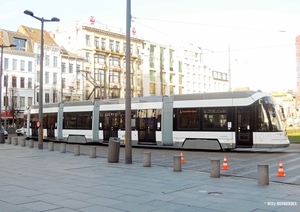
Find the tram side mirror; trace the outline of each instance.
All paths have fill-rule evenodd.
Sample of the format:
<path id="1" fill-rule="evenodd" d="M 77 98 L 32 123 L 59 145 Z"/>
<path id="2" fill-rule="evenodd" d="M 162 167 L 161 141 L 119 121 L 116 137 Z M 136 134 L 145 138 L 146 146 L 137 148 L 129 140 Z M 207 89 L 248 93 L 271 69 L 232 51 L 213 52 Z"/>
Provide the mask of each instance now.
<path id="1" fill-rule="evenodd" d="M 99 126 L 99 130 L 102 129 L 102 123 L 100 121 Z"/>

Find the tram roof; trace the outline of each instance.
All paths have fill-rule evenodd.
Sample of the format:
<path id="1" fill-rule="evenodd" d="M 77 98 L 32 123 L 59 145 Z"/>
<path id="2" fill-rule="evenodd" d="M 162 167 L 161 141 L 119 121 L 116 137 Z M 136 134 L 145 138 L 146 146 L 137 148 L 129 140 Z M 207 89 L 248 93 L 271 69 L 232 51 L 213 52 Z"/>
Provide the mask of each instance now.
<path id="1" fill-rule="evenodd" d="M 231 98 L 229 99 L 238 98 L 245 98 L 250 97 L 254 94 L 258 92 L 254 91 L 232 91 L 230 92 L 224 92 L 206 93 L 188 94 L 184 94 L 174 95 L 174 101 L 193 100 L 197 100 L 214 99 L 226 99 Z"/>

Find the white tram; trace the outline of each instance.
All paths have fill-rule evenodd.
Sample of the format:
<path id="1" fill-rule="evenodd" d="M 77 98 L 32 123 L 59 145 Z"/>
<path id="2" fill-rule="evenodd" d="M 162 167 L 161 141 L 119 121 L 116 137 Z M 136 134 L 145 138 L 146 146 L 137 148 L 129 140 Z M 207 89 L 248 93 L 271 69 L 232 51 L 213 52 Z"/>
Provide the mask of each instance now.
<path id="1" fill-rule="evenodd" d="M 132 145 L 146 145 L 171 146 L 192 149 L 226 150 L 236 148 L 265 148 L 288 147 L 290 142 L 285 131 L 282 127 L 280 116 L 280 111 L 277 111 L 270 95 L 262 92 L 246 91 L 239 91 L 235 92 L 226 92 L 176 95 L 172 96 L 157 96 L 132 98 L 131 105 Z M 110 137 L 119 137 L 122 142 L 125 137 L 125 99 L 109 99 L 105 100 L 80 101 L 44 104 L 43 111 L 43 133 L 45 139 L 54 140 L 63 140 L 71 142 L 84 142 L 107 143 Z M 27 128 L 28 136 L 32 138 L 38 137 L 38 130 L 35 123 L 39 120 L 38 105 L 34 105 L 28 110 Z"/>

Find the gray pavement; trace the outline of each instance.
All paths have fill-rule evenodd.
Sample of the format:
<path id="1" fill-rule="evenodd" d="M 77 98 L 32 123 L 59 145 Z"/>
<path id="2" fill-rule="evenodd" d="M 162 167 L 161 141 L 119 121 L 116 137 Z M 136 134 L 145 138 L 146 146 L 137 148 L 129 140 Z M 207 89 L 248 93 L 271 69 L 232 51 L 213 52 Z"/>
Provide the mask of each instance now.
<path id="1" fill-rule="evenodd" d="M 131 164 L 124 164 L 124 148 L 121 148 L 119 163 L 107 163 L 107 152 L 103 149 L 97 153 L 97 158 L 90 158 L 88 154 L 74 156 L 70 145 L 65 154 L 56 149 L 50 152 L 47 148 L 47 143 L 44 142 L 44 150 L 38 150 L 36 142 L 34 148 L 24 147 L 11 144 L 0 144 L 0 211 L 11 212 L 47 211 L 56 212 L 67 212 L 71 211 L 94 212 L 102 211 L 106 212 L 135 211 L 160 211 L 164 212 L 173 211 L 202 211 L 206 212 L 215 211 L 300 211 L 300 186 L 272 182 L 266 186 L 260 186 L 256 179 L 232 177 L 211 178 L 209 173 L 183 169 L 182 172 L 174 172 L 172 167 L 160 166 L 157 162 L 150 167 L 143 167 L 143 163 L 135 161 Z"/>

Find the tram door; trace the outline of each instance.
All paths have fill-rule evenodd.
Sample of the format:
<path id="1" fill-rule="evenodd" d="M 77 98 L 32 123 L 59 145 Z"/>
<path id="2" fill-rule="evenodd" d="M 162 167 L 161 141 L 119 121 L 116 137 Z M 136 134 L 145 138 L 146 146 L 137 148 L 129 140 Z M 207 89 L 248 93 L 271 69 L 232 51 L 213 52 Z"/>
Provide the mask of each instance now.
<path id="1" fill-rule="evenodd" d="M 138 143 L 141 144 L 156 144 L 156 124 L 157 126 L 156 119 L 156 111 L 155 109 L 151 110 L 144 109 L 142 110 L 138 110 L 137 113 L 137 119 L 138 139 Z"/>
<path id="2" fill-rule="evenodd" d="M 252 147 L 253 145 L 253 136 L 252 138 L 253 131 L 252 126 L 251 124 L 253 115 L 252 113 L 252 109 L 249 105 L 248 107 L 237 107 L 237 121 L 236 140 L 236 147 Z"/>
<path id="3" fill-rule="evenodd" d="M 37 114 L 34 114 L 30 115 L 30 122 L 31 136 L 36 137 L 38 136 L 38 130 L 37 126 L 38 116 Z"/>
<path id="4" fill-rule="evenodd" d="M 111 112 L 105 112 L 100 115 L 100 120 L 102 121 L 103 125 L 103 138 L 104 138 L 103 142 L 108 142 L 110 137 L 118 137 L 119 123 L 120 117 L 120 113 L 118 112 L 113 111 Z"/>
<path id="5" fill-rule="evenodd" d="M 55 132 L 54 134 L 55 128 L 55 124 L 57 121 L 57 115 L 55 114 L 48 114 L 44 117 L 45 123 L 45 127 L 47 130 L 47 138 L 54 138 L 55 136 Z"/>

